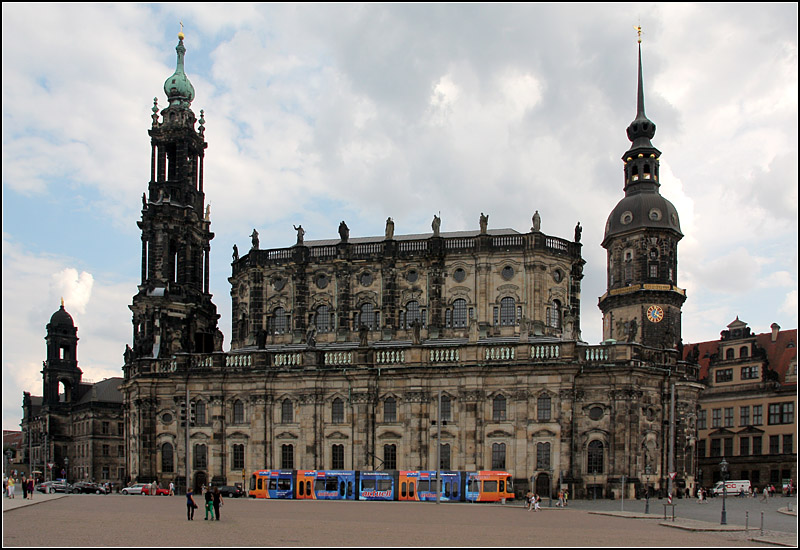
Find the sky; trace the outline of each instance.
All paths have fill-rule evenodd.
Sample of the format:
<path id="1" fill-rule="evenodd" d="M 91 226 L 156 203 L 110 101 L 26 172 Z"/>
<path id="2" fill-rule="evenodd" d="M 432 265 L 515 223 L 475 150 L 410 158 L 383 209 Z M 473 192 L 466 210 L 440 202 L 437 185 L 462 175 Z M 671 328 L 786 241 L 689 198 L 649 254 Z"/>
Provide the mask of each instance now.
<path id="1" fill-rule="evenodd" d="M 305 227 L 307 240 L 336 238 L 339 221 L 345 220 L 353 237 L 383 235 L 386 217 L 394 218 L 397 235 L 429 232 L 432 215 L 441 212 L 441 231 L 478 230 L 480 213 L 489 214 L 489 227 L 530 231 L 533 212 L 539 210 L 544 233 L 571 240 L 577 221 L 583 226 L 582 337 L 589 344 L 602 341 L 602 317 L 596 303 L 606 287 L 606 256 L 601 244 L 606 218 L 623 195 L 623 155 L 630 145 L 624 130 L 636 115 L 637 49 L 635 26 L 641 25 L 646 113 L 658 128 L 652 143 L 661 151 L 661 193 L 677 207 L 684 236 L 678 247 L 678 285 L 686 290 L 682 336 L 685 343 L 713 340 L 738 316 L 757 333 L 797 327 L 798 77 L 796 4 L 213 4 L 2 4 L 2 325 L 3 429 L 19 429 L 23 390 L 41 396 L 46 326 L 63 299 L 78 328 L 78 357 L 85 381 L 120 376 L 124 346 L 132 342 L 131 303 L 139 282 L 141 197 L 149 178 L 151 107 L 167 105 L 162 83 L 175 71 L 177 35 L 183 22 L 187 74 L 196 91 L 192 109 L 205 112 L 205 193 L 211 208 L 211 288 L 228 350 L 231 330 L 230 268 L 232 245 L 247 251 L 253 227 L 259 231 L 261 249 L 293 246 L 296 223 Z"/>

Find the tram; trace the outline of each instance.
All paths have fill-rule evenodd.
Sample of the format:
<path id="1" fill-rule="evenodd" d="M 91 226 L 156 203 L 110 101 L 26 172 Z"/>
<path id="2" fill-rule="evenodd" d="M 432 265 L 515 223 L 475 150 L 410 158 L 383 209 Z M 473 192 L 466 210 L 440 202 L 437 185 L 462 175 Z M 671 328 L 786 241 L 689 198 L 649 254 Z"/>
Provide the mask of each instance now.
<path id="1" fill-rule="evenodd" d="M 313 500 L 411 501 L 437 501 L 437 471 L 364 471 L 342 470 L 258 470 L 251 475 L 249 494 L 251 498 Z M 512 475 L 504 471 L 439 471 L 439 500 L 446 502 L 496 502 L 514 499 Z"/>

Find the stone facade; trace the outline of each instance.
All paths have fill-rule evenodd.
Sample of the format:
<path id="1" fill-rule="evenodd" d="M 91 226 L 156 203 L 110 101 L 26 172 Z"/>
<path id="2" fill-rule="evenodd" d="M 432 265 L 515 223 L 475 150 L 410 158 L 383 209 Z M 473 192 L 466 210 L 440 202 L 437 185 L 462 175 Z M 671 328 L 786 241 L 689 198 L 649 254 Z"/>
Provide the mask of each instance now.
<path id="1" fill-rule="evenodd" d="M 135 344 L 145 318 L 145 338 L 159 325 L 161 346 L 149 340 L 126 353 L 124 386 L 128 431 L 128 466 L 133 478 L 179 484 L 235 483 L 261 468 L 390 470 L 435 469 L 439 451 L 441 468 L 457 470 L 503 469 L 512 473 L 519 493 L 533 484 L 542 495 L 566 486 L 574 496 L 620 494 L 623 476 L 629 497 L 648 485 L 665 488 L 670 457 L 670 404 L 675 405 L 673 470 L 680 486 L 693 484 L 698 369 L 679 358 L 680 307 L 686 295 L 676 286 L 678 227 L 661 201 L 663 217 L 639 219 L 628 227 L 607 230 L 604 244 L 614 255 L 630 241 L 658 240 L 660 274 L 611 283 L 600 303 L 606 317 L 628 323 L 626 339 L 609 332 L 603 345 L 589 346 L 580 337 L 580 293 L 583 270 L 579 225 L 572 240 L 545 235 L 537 211 L 530 232 L 488 228 L 488 217 L 481 215 L 478 230 L 446 233 L 435 216 L 431 234 L 395 236 L 391 218 L 382 237 L 351 238 L 343 221 L 336 240 L 305 242 L 301 226 L 295 246 L 261 251 L 255 229 L 250 250 L 241 256 L 234 246 L 231 282 L 232 336 L 229 352 L 197 345 L 217 332 L 215 310 L 197 262 L 182 282 L 180 267 L 158 275 L 163 253 L 143 247 L 143 283 L 134 301 Z M 209 218 L 195 171 L 180 169 L 163 177 L 154 168 L 140 226 L 145 234 L 153 226 L 164 227 L 162 241 L 176 244 L 167 258 L 208 256 Z M 173 143 L 193 143 L 201 166 L 203 125 L 195 132 L 187 91 L 164 85 L 171 102 L 160 119 L 154 106 L 153 129 L 181 123 Z M 175 203 L 157 211 L 152 196 L 157 187 L 169 188 Z M 648 307 L 655 305 L 669 318 L 645 326 Z M 181 212 L 181 223 L 169 226 L 161 219 Z M 646 187 L 649 199 L 662 200 L 655 186 Z M 630 133 L 636 153 L 643 146 L 636 132 Z M 626 183 L 626 194 L 636 195 L 642 187 Z M 633 181 L 632 162 L 626 161 L 626 180 Z M 182 39 L 178 48 L 179 72 L 183 71 Z M 178 105 L 176 123 L 169 118 Z"/>

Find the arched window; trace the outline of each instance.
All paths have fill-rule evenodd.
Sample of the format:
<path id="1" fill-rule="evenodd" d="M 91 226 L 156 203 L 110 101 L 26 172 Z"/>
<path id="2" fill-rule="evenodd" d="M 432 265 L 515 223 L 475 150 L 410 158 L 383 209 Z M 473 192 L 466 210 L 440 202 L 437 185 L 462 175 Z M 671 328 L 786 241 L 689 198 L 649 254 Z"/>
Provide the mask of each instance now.
<path id="1" fill-rule="evenodd" d="M 550 396 L 546 394 L 543 394 L 538 397 L 537 402 L 537 418 L 539 422 L 549 422 L 551 419 L 551 400 Z"/>
<path id="2" fill-rule="evenodd" d="M 494 398 L 493 403 L 493 412 L 492 416 L 493 420 L 498 421 L 502 421 L 506 419 L 506 399 L 503 395 L 499 395 Z"/>
<path id="3" fill-rule="evenodd" d="M 500 300 L 500 326 L 513 326 L 517 320 L 515 316 L 516 310 L 514 298 L 506 297 Z"/>
<path id="4" fill-rule="evenodd" d="M 206 404 L 202 401 L 197 401 L 195 404 L 195 425 L 206 425 Z"/>
<path id="5" fill-rule="evenodd" d="M 281 406 L 281 423 L 293 423 L 293 405 L 290 399 L 287 398 L 282 401 Z"/>
<path id="6" fill-rule="evenodd" d="M 467 324 L 467 307 L 465 299 L 456 299 L 453 303 L 452 324 L 453 328 L 466 328 Z"/>
<path id="7" fill-rule="evenodd" d="M 505 443 L 494 443 L 492 446 L 492 470 L 502 470 L 506 468 L 506 447 Z"/>
<path id="8" fill-rule="evenodd" d="M 740 356 L 741 358 L 748 357 L 749 353 L 749 350 L 747 346 L 744 346 L 740 348 Z"/>
<path id="9" fill-rule="evenodd" d="M 405 316 L 404 314 L 405 321 L 402 328 L 411 328 L 415 321 L 421 324 L 421 316 L 419 304 L 417 301 L 411 301 L 406 304 Z"/>
<path id="10" fill-rule="evenodd" d="M 287 332 L 288 326 L 287 317 L 284 308 L 278 307 L 273 310 L 273 315 L 269 318 L 268 329 L 271 334 L 283 334 Z"/>
<path id="11" fill-rule="evenodd" d="M 734 350 L 731 348 L 730 348 L 726 350 L 726 359 L 734 359 Z"/>
<path id="12" fill-rule="evenodd" d="M 589 443 L 587 451 L 587 473 L 592 474 L 602 474 L 604 470 L 604 453 L 603 442 L 596 440 Z"/>
<path id="13" fill-rule="evenodd" d="M 392 397 L 388 397 L 384 402 L 384 423 L 393 423 L 397 421 L 396 412 L 396 400 Z"/>
<path id="14" fill-rule="evenodd" d="M 237 399 L 233 405 L 233 424 L 242 424 L 245 422 L 244 413 L 244 404 L 241 400 Z"/>
<path id="15" fill-rule="evenodd" d="M 561 327 L 561 304 L 559 300 L 553 300 L 550 306 L 547 311 L 547 322 L 548 326 L 558 329 L 562 328 Z"/>
<path id="16" fill-rule="evenodd" d="M 333 329 L 332 317 L 328 305 L 321 305 L 316 308 L 315 323 L 317 331 L 321 333 L 331 332 Z"/>
<path id="17" fill-rule="evenodd" d="M 342 399 L 337 397 L 332 404 L 332 423 L 344 423 L 344 403 Z"/>
<path id="18" fill-rule="evenodd" d="M 174 469 L 173 447 L 172 444 L 167 442 L 163 444 L 161 449 L 162 453 L 162 460 L 161 469 L 163 473 L 173 473 Z"/>
<path id="19" fill-rule="evenodd" d="M 232 466 L 234 470 L 243 470 L 245 466 L 244 459 L 244 444 L 234 444 L 232 447 Z"/>
<path id="20" fill-rule="evenodd" d="M 281 469 L 294 469 L 294 452 L 293 445 L 289 444 L 285 444 L 281 446 Z"/>
<path id="21" fill-rule="evenodd" d="M 540 470 L 550 470 L 550 443 L 538 443 L 536 447 L 537 453 L 537 464 L 536 468 Z"/>
<path id="22" fill-rule="evenodd" d="M 379 330 L 379 312 L 375 311 L 374 304 L 367 302 L 362 305 L 360 309 L 360 314 L 357 326 L 357 330 L 362 326 L 366 327 L 370 330 Z"/>

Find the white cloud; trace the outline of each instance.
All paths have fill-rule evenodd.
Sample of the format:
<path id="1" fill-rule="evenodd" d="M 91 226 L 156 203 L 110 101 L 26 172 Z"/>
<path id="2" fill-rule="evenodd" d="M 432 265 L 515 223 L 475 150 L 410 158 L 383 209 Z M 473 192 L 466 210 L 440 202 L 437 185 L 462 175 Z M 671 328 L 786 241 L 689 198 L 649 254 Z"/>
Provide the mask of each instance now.
<path id="1" fill-rule="evenodd" d="M 75 268 L 66 268 L 52 276 L 52 294 L 59 294 L 64 301 L 66 309 L 74 310 L 80 313 L 85 313 L 87 305 L 91 297 L 92 288 L 94 283 L 94 279 L 91 274 L 83 271 L 79 274 Z"/>

